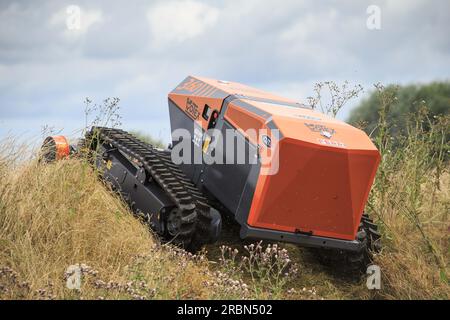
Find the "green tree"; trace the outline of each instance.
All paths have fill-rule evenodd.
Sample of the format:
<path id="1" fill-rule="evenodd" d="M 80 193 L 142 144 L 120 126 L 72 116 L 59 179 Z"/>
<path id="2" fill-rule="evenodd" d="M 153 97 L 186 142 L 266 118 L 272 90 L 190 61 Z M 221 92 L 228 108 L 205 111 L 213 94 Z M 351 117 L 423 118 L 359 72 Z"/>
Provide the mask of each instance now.
<path id="1" fill-rule="evenodd" d="M 395 95 L 395 100 L 386 114 L 386 121 L 393 125 L 390 130 L 392 135 L 396 135 L 399 133 L 405 133 L 407 124 L 412 115 L 417 114 L 422 107 L 426 106 L 429 113 L 428 115 L 431 120 L 438 116 L 450 114 L 450 80 L 443 82 L 433 82 L 428 84 L 418 85 L 397 86 L 393 85 L 387 86 L 385 90 Z M 361 126 L 369 134 L 377 129 L 377 125 L 380 117 L 380 107 L 382 103 L 380 95 L 375 90 L 352 111 L 348 120 L 352 124 Z"/>

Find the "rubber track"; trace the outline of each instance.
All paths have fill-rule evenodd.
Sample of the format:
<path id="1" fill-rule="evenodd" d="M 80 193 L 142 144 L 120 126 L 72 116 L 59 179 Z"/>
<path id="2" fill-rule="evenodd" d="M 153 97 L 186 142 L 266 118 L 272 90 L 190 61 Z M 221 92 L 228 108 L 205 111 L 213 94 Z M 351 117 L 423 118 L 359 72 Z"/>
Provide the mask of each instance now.
<path id="1" fill-rule="evenodd" d="M 357 235 L 357 239 L 362 243 L 362 247 L 360 251 L 354 252 L 340 250 L 326 249 L 319 249 L 315 251 L 319 259 L 326 265 L 345 275 L 354 276 L 362 274 L 360 273 L 365 273 L 367 265 L 371 263 L 373 253 L 378 253 L 381 249 L 381 236 L 378 231 L 378 227 L 365 212 L 362 216 Z"/>
<path id="2" fill-rule="evenodd" d="M 100 127 L 93 127 L 88 135 L 91 137 L 97 136 L 101 143 L 108 143 L 130 157 L 138 160 L 142 165 L 146 172 L 147 177 L 151 177 L 164 191 L 174 203 L 180 212 L 181 220 L 181 226 L 179 234 L 172 239 L 168 239 L 174 243 L 192 251 L 198 250 L 201 246 L 209 241 L 209 226 L 211 222 L 210 211 L 210 207 L 207 200 L 191 181 L 187 178 L 177 165 L 172 162 L 169 153 L 159 150 L 135 137 L 127 132 L 119 129 Z"/>

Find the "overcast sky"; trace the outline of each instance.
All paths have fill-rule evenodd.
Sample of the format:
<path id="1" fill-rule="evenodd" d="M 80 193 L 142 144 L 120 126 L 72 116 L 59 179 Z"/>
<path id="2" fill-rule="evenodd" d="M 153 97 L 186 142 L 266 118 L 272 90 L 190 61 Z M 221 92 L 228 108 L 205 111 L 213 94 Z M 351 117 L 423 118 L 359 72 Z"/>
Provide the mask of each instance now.
<path id="1" fill-rule="evenodd" d="M 362 84 L 368 92 L 373 83 L 413 83 L 450 79 L 450 0 L 378 1 L 279 1 L 250 0 L 214 1 L 187 0 L 175 1 L 1 1 L 0 3 L 0 138 L 8 134 L 39 137 L 42 125 L 53 126 L 69 134 L 84 125 L 83 100 L 88 97 L 98 102 L 107 97 L 120 97 L 124 129 L 137 129 L 168 140 L 171 134 L 167 108 L 167 93 L 189 74 L 241 82 L 304 102 L 317 81 L 331 80 Z M 369 29 L 367 7 L 375 4 L 380 10 L 380 29 Z M 80 8 L 80 25 L 75 18 L 71 4 Z M 349 104 L 340 117 L 345 119 L 356 102 Z"/>

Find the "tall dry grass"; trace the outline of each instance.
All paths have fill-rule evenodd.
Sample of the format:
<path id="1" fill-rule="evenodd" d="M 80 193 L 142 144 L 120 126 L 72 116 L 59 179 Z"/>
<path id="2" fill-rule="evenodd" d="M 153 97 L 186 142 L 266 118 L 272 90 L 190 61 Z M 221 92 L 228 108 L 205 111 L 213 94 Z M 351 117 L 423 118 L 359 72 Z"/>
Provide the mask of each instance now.
<path id="1" fill-rule="evenodd" d="M 18 168 L 8 164 L 4 155 L 0 165 L 0 269 L 0 298 L 7 298 L 119 298 L 147 297 L 164 298 L 205 298 L 207 289 L 202 283 L 207 276 L 208 271 L 204 264 L 198 263 L 186 256 L 174 254 L 174 250 L 155 249 L 155 241 L 149 230 L 134 217 L 123 204 L 100 183 L 95 173 L 86 161 L 74 160 L 63 161 L 49 165 L 40 165 L 35 161 Z M 69 265 L 84 264 L 90 267 L 81 291 L 68 290 L 65 285 L 64 274 Z"/>
<path id="2" fill-rule="evenodd" d="M 450 289 L 448 281 L 449 271 L 449 224 L 450 197 L 449 156 L 450 118 L 446 116 L 429 119 L 425 101 L 417 114 L 407 115 L 407 134 L 403 136 L 390 136 L 391 129 L 397 124 L 386 122 L 386 117 L 396 97 L 395 90 L 376 85 L 381 103 L 379 111 L 380 119 L 374 137 L 376 143 L 382 155 L 382 159 L 368 204 L 368 210 L 371 211 L 382 231 L 384 248 L 381 254 L 376 257 L 375 262 L 381 266 L 384 286 L 379 295 L 386 298 L 417 299 L 450 299 Z"/>
<path id="3" fill-rule="evenodd" d="M 385 120 L 396 94 L 378 85 L 381 103 L 379 124 L 372 136 L 383 157 L 366 209 L 376 221 L 382 233 L 383 250 L 373 260 L 382 268 L 382 288 L 378 291 L 367 291 L 364 278 L 355 283 L 344 281 L 328 273 L 303 250 L 299 250 L 295 246 L 282 244 L 268 253 L 278 257 L 264 260 L 268 246 L 253 250 L 244 249 L 239 253 L 227 246 L 215 261 L 208 261 L 203 254 L 193 256 L 167 245 L 162 245 L 140 221 L 134 217 L 122 201 L 102 184 L 88 162 L 82 159 L 65 160 L 51 165 L 41 165 L 34 159 L 24 159 L 24 151 L 12 140 L 0 143 L 0 299 L 175 299 L 179 298 L 200 299 L 250 299 L 255 298 L 316 299 L 320 297 L 336 299 L 449 299 L 449 214 L 450 201 L 449 146 L 450 126 L 449 117 L 429 119 L 425 104 L 419 113 L 411 116 L 406 136 L 389 136 L 391 125 Z M 80 264 L 83 276 L 81 290 L 71 290 L 66 287 L 67 267 Z M 279 278 L 294 266 L 296 272 L 288 272 L 288 278 Z"/>
<path id="4" fill-rule="evenodd" d="M 265 279 L 257 279 L 247 285 L 240 272 L 231 272 L 223 268 L 216 268 L 214 264 L 206 259 L 204 253 L 193 255 L 168 244 L 163 245 L 129 210 L 124 202 L 101 182 L 92 166 L 84 159 L 63 160 L 50 164 L 41 164 L 34 159 L 16 166 L 16 150 L 12 153 L 8 143 L 0 159 L 0 299 L 219 299 L 283 298 L 280 285 L 275 288 L 263 286 L 263 282 L 274 280 L 280 276 L 269 274 Z M 82 283 L 80 290 L 67 289 L 68 268 L 74 265 L 81 269 Z M 288 259 L 287 253 L 278 259 Z"/>

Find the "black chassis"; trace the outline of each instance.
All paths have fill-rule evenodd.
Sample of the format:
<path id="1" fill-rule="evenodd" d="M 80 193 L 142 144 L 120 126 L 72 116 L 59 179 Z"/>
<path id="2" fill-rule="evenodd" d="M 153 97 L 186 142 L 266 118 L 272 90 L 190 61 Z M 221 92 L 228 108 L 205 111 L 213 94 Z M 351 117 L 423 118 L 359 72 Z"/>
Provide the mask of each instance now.
<path id="1" fill-rule="evenodd" d="M 127 202 L 134 213 L 148 222 L 153 230 L 159 234 L 163 234 L 165 230 L 164 220 L 167 214 L 175 206 L 171 200 L 159 186 L 151 178 L 146 175 L 145 170 L 138 165 L 134 165 L 131 159 L 127 158 L 124 154 L 117 149 L 106 144 L 102 144 L 99 148 L 95 164 L 100 171 L 103 180 L 110 184 L 113 190 L 119 193 L 123 199 Z"/>

